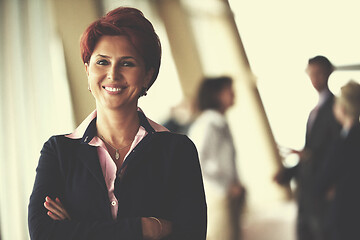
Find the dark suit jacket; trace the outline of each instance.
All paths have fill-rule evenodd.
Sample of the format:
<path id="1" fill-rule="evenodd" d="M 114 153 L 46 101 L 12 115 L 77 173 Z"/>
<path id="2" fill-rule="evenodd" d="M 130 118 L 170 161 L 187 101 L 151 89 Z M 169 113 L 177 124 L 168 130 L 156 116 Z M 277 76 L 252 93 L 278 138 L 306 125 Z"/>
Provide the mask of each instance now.
<path id="1" fill-rule="evenodd" d="M 326 160 L 319 178 L 318 189 L 321 194 L 325 196 L 327 191 L 332 187 L 335 187 L 335 196 L 330 209 L 329 220 L 333 239 L 342 240 L 354 240 L 360 239 L 360 223 L 359 219 L 360 213 L 360 192 L 359 188 L 360 176 L 360 124 L 358 124 L 352 128 L 346 138 L 339 138 L 334 144 L 331 152 Z"/>
<path id="2" fill-rule="evenodd" d="M 304 159 L 300 159 L 296 175 L 298 182 L 299 194 L 304 196 L 298 196 L 301 198 L 307 198 L 307 195 L 314 196 L 314 183 L 329 149 L 334 140 L 339 136 L 340 130 L 341 128 L 339 124 L 336 120 L 333 113 L 334 96 L 330 95 L 324 104 L 320 108 L 311 129 L 306 131 L 306 138 L 304 150 L 306 151 L 307 158 Z"/>
<path id="3" fill-rule="evenodd" d="M 318 210 L 322 203 L 316 203 L 317 198 L 316 189 L 314 183 L 323 163 L 325 156 L 329 150 L 329 148 L 334 140 L 339 134 L 340 130 L 340 126 L 335 119 L 333 111 L 334 96 L 331 94 L 325 102 L 319 109 L 311 129 L 306 131 L 306 139 L 304 148 L 306 158 L 300 159 L 299 165 L 287 170 L 284 174 L 284 178 L 289 180 L 290 178 L 295 177 L 297 181 L 297 197 L 300 213 L 305 212 L 314 213 Z"/>
<path id="4" fill-rule="evenodd" d="M 160 218 L 167 219 L 173 223 L 173 234 L 167 239 L 192 239 L 200 240 L 206 238 L 206 205 L 201 173 L 196 149 L 194 145 L 186 136 L 165 132 L 155 132 L 142 114 L 141 123 L 149 133 L 135 148 L 128 156 L 117 176 L 115 183 L 115 195 L 119 201 L 118 216 L 116 220 L 112 219 L 107 189 L 100 165 L 96 148 L 87 144 L 96 133 L 95 118 L 89 126 L 82 139 L 69 139 L 63 135 L 51 137 L 44 145 L 38 165 L 36 178 L 29 205 L 28 220 L 31 239 L 73 239 L 77 240 L 84 239 L 118 239 L 142 239 L 141 217 L 154 216 Z M 57 221 L 50 219 L 43 205 L 46 196 L 59 197 L 73 220 Z"/>

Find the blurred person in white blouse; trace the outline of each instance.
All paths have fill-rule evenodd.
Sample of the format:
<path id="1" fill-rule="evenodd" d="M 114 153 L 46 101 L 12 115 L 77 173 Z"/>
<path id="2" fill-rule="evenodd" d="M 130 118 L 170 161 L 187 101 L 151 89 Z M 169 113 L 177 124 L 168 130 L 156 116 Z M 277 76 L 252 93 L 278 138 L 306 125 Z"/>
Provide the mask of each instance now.
<path id="1" fill-rule="evenodd" d="M 226 111 L 234 104 L 235 97 L 232 85 L 232 78 L 224 77 L 205 78 L 200 85 L 196 101 L 197 109 L 199 113 L 189 130 L 189 136 L 193 141 L 198 149 L 201 168 L 202 170 L 205 190 L 208 208 L 208 225 L 207 240 L 222 239 L 224 240 L 233 239 L 238 239 L 239 229 L 239 204 L 232 204 L 235 202 L 240 204 L 243 194 L 243 188 L 239 180 L 236 165 L 236 154 L 232 136 L 225 115 Z"/>

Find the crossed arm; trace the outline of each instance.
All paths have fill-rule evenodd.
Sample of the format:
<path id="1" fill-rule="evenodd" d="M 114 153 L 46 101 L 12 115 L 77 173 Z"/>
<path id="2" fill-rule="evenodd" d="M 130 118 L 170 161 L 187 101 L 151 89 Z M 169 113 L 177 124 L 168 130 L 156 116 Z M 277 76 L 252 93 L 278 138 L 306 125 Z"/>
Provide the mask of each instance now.
<path id="1" fill-rule="evenodd" d="M 163 219 L 159 219 L 154 217 L 141 217 L 142 228 L 142 232 L 144 240 L 156 240 L 161 239 L 167 236 L 171 233 L 172 229 L 172 224 L 168 221 Z M 47 196 L 44 203 L 44 207 L 48 210 L 47 213 L 50 218 L 57 221 L 66 220 L 72 220 L 69 214 L 61 202 L 59 198 L 55 198 L 53 201 L 49 196 Z"/>
<path id="2" fill-rule="evenodd" d="M 171 185 L 168 202 L 171 203 L 170 216 L 171 222 L 151 217 L 122 217 L 115 220 L 109 219 L 107 206 L 102 204 L 104 200 L 94 177 L 84 182 L 83 174 L 90 174 L 87 168 L 79 168 L 80 173 L 69 177 L 63 174 L 69 172 L 69 163 L 77 165 L 77 161 L 72 159 L 73 150 L 64 151 L 58 148 L 64 143 L 57 143 L 58 140 L 53 138 L 44 145 L 39 162 L 34 187 L 29 204 L 28 220 L 31 239 L 132 239 L 160 239 L 164 238 L 197 240 L 205 239 L 206 231 L 206 208 L 200 170 L 197 159 L 196 149 L 186 141 L 173 146 L 186 145 L 187 147 L 176 147 L 170 154 L 176 158 L 171 166 L 170 185 Z M 64 183 L 69 184 L 68 180 L 81 186 L 81 193 L 73 189 L 71 183 L 68 187 L 69 192 L 65 194 Z M 72 201 L 70 205 L 64 197 L 72 193 Z M 93 198 L 83 195 L 90 191 Z M 183 176 L 183 172 L 187 172 L 187 177 Z M 87 209 L 92 212 L 83 213 Z M 66 159 L 61 162 L 59 158 Z M 69 157 L 72 161 L 68 161 Z M 96 187 L 92 187 L 94 183 Z"/>

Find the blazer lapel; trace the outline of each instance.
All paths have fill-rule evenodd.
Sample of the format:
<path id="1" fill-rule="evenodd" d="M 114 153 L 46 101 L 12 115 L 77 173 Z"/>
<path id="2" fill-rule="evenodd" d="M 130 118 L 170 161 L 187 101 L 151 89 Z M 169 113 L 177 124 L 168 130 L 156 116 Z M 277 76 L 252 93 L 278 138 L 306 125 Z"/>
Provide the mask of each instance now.
<path id="1" fill-rule="evenodd" d="M 78 158 L 81 159 L 86 168 L 88 169 L 100 185 L 105 191 L 107 191 L 106 182 L 105 184 L 105 179 L 104 179 L 100 164 L 96 147 L 91 146 L 86 144 L 80 144 L 80 148 L 78 152 Z"/>
<path id="2" fill-rule="evenodd" d="M 143 148 L 150 140 L 154 136 L 156 132 L 152 126 L 151 126 L 144 113 L 140 111 L 138 111 L 139 121 L 140 119 L 140 125 L 143 126 L 148 133 L 141 141 L 132 151 L 124 161 L 124 162 L 119 170 L 118 169 L 118 174 L 121 174 L 123 171 L 123 169 L 127 168 L 129 163 L 131 162 L 131 167 L 133 167 L 137 165 L 142 159 L 135 158 L 135 156 L 139 155 Z M 121 178 L 123 177 L 122 175 Z"/>
<path id="3" fill-rule="evenodd" d="M 313 121 L 312 127 L 309 130 L 307 134 L 310 138 L 312 134 L 313 135 L 315 134 L 313 133 L 319 132 L 319 129 L 323 129 L 321 128 L 325 125 L 323 123 L 328 120 L 329 112 L 331 115 L 333 103 L 334 97 L 333 95 L 330 95 L 323 105 L 319 108 L 316 116 L 314 120 Z"/>

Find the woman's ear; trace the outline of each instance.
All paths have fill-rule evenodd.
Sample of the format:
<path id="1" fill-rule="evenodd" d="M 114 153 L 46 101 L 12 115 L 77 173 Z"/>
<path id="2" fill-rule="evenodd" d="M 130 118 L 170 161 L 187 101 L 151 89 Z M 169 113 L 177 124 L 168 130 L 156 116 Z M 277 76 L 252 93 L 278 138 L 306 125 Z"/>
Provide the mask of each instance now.
<path id="1" fill-rule="evenodd" d="M 89 67 L 88 63 L 83 64 L 85 65 L 85 70 L 88 77 L 89 75 Z"/>
<path id="2" fill-rule="evenodd" d="M 90 83 L 89 76 L 89 67 L 88 63 L 83 64 L 85 65 L 85 70 L 87 75 L 88 81 L 88 89 L 91 93 Z"/>
<path id="3" fill-rule="evenodd" d="M 153 75 L 155 71 L 154 68 L 150 68 L 146 73 L 144 84 L 144 87 L 147 89 L 149 86 L 152 79 Z"/>

